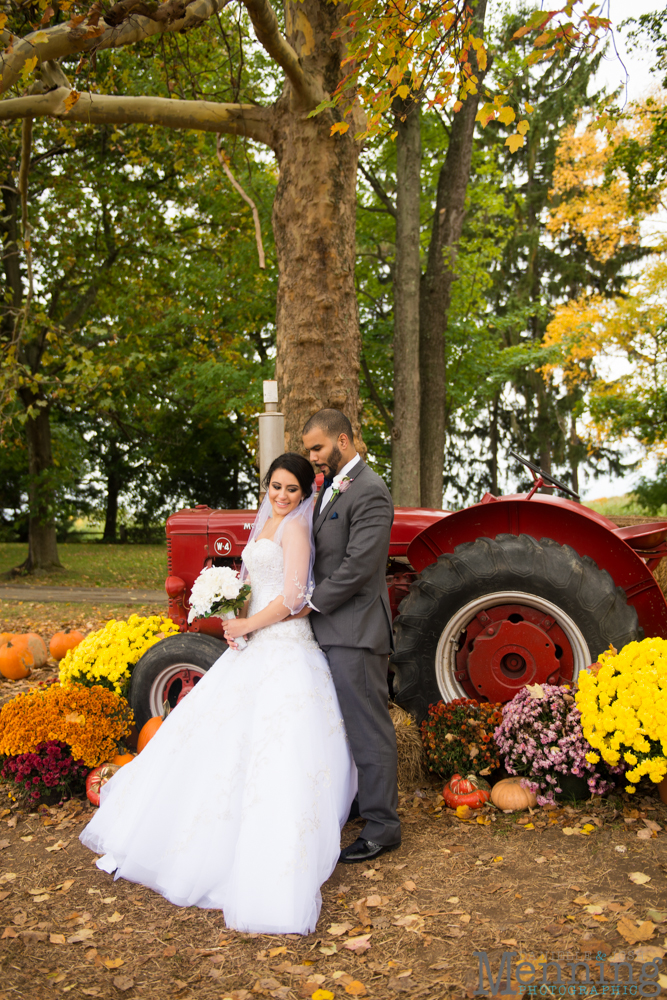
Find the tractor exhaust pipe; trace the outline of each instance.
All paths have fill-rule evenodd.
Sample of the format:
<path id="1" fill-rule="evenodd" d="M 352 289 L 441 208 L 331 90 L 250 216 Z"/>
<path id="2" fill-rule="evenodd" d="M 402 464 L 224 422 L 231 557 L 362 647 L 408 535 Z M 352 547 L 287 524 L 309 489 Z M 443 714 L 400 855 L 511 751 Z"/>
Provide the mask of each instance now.
<path id="1" fill-rule="evenodd" d="M 278 390 L 277 381 L 267 380 L 263 382 L 263 398 L 265 406 L 265 412 L 259 414 L 259 477 L 260 481 L 259 496 L 259 502 L 262 502 L 265 492 L 261 484 L 274 459 L 284 453 L 285 447 L 284 439 L 285 429 L 285 419 L 283 413 L 278 411 Z"/>

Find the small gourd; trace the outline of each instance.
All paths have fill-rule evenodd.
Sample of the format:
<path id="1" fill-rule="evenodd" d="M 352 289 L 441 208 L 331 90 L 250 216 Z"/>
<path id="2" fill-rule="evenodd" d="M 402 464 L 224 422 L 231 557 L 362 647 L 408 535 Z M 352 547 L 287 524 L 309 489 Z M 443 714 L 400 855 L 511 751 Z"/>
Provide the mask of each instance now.
<path id="1" fill-rule="evenodd" d="M 491 792 L 491 802 L 500 809 L 506 811 L 517 811 L 536 807 L 537 803 L 536 796 L 528 789 L 521 785 L 522 777 L 516 776 L 503 779 L 494 785 Z"/>
<path id="2" fill-rule="evenodd" d="M 454 809 L 466 805 L 472 809 L 481 808 L 488 802 L 490 795 L 490 785 L 482 778 L 474 774 L 470 774 L 465 777 L 455 773 L 444 787 L 442 795 L 447 806 Z"/>
<path id="3" fill-rule="evenodd" d="M 49 646 L 50 652 L 55 660 L 60 661 L 66 654 L 71 649 L 75 648 L 84 639 L 84 635 L 78 630 L 66 629 L 55 634 L 52 638 Z"/>
<path id="4" fill-rule="evenodd" d="M 86 793 L 89 800 L 94 806 L 99 806 L 101 789 L 106 782 L 118 771 L 118 766 L 111 763 L 105 763 L 90 771 L 86 780 Z"/>
<path id="5" fill-rule="evenodd" d="M 0 672 L 6 679 L 17 680 L 28 677 L 34 664 L 34 657 L 28 645 L 28 639 L 24 636 L 15 636 L 13 639 L 0 646 Z"/>

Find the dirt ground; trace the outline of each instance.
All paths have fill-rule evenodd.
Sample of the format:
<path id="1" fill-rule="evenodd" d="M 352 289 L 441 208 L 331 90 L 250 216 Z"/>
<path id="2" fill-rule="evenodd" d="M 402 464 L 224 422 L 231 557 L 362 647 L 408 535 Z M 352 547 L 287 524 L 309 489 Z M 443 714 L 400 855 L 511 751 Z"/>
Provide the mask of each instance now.
<path id="1" fill-rule="evenodd" d="M 568 994 L 614 995 L 613 989 L 594 985 L 600 981 L 627 983 L 630 970 L 635 984 L 642 964 L 659 960 L 660 986 L 667 988 L 663 958 L 667 950 L 667 810 L 652 787 L 633 797 L 621 793 L 595 801 L 507 815 L 491 807 L 462 819 L 443 807 L 439 786 L 433 784 L 401 794 L 403 845 L 374 864 L 338 866 L 322 890 L 323 906 L 316 932 L 308 937 L 256 935 L 227 931 L 221 912 L 176 908 L 154 893 L 100 872 L 77 838 L 94 809 L 80 799 L 30 814 L 19 811 L 0 790 L 0 1000 L 35 1000 L 58 995 L 145 1000 L 196 997 L 200 1000 L 253 1000 L 258 997 L 340 1000 L 351 996 L 435 1000 L 472 998 L 480 987 L 480 953 L 485 953 L 492 976 L 497 977 L 504 951 L 526 961 L 588 962 L 593 985 L 584 983 L 586 968 L 580 966 Z M 7 616 L 4 604 L 0 628 L 32 628 L 47 636 L 49 627 L 69 623 L 92 629 L 125 609 L 30 607 Z M 344 844 L 357 837 L 361 820 L 344 828 Z M 18 685 L 0 684 L 0 701 L 16 693 Z M 54 665 L 30 678 L 32 682 L 54 675 Z M 622 985 L 620 995 L 637 995 L 637 985 Z M 520 993 L 527 989 L 514 977 L 510 985 Z M 561 997 L 568 987 L 555 987 L 551 995 Z"/>
<path id="2" fill-rule="evenodd" d="M 630 803 L 619 797 L 581 806 L 510 815 L 487 810 L 464 821 L 442 807 L 437 788 L 402 795 L 403 845 L 374 864 L 339 866 L 323 888 L 323 908 L 316 932 L 308 937 L 255 935 L 226 931 L 221 912 L 177 908 L 146 889 L 111 877 L 94 868 L 94 858 L 76 839 L 93 810 L 80 801 L 28 815 L 0 808 L 0 997 L 36 1000 L 56 994 L 108 998 L 198 997 L 202 1000 L 250 1000 L 255 996 L 325 1000 L 350 996 L 452 998 L 472 997 L 479 985 L 479 951 L 486 952 L 493 977 L 497 976 L 502 952 L 513 952 L 529 960 L 605 961 L 606 981 L 614 982 L 611 963 L 635 958 L 635 977 L 642 963 L 665 955 L 667 924 L 667 888 L 664 844 L 667 809 L 654 797 Z M 359 830 L 358 821 L 345 827 L 344 842 L 350 842 Z"/>

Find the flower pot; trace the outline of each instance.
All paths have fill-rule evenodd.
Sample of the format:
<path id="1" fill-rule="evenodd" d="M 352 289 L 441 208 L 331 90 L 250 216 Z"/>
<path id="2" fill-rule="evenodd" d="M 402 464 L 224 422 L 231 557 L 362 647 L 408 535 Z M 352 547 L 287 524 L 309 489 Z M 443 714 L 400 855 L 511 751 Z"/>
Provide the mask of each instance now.
<path id="1" fill-rule="evenodd" d="M 657 785 L 659 796 L 662 802 L 667 805 L 667 776 Z"/>
<path id="2" fill-rule="evenodd" d="M 558 784 L 562 790 L 561 792 L 556 794 L 556 798 L 560 801 L 567 800 L 581 801 L 590 798 L 590 793 L 586 778 L 571 774 L 557 775 Z"/>

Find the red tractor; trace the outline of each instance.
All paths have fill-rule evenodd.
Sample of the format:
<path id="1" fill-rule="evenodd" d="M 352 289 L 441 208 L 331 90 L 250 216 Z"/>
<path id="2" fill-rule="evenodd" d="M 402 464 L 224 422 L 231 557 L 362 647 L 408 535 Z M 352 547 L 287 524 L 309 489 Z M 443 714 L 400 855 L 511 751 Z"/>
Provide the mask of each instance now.
<path id="1" fill-rule="evenodd" d="M 571 490 L 523 458 L 535 479 L 529 493 L 495 497 L 488 492 L 478 504 L 456 512 L 397 507 L 391 537 L 387 579 L 395 626 L 395 650 L 389 663 L 394 700 L 421 720 L 432 702 L 467 697 L 505 703 L 526 683 L 569 683 L 611 643 L 618 648 L 645 635 L 667 638 L 667 604 L 652 571 L 667 552 L 667 521 L 622 527 L 581 504 Z M 188 599 L 193 583 L 205 565 L 240 566 L 240 559 L 257 511 L 214 510 L 202 505 L 172 514 L 167 521 L 169 615 L 182 631 L 150 648 L 134 668 L 130 697 L 138 725 L 161 712 L 165 699 L 172 707 L 186 694 L 225 649 L 220 618 L 199 619 L 188 626 Z M 560 489 L 574 499 L 563 499 L 536 492 L 541 488 Z"/>

